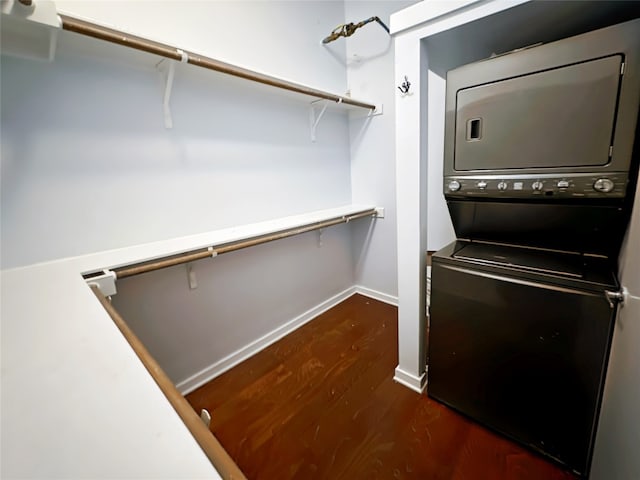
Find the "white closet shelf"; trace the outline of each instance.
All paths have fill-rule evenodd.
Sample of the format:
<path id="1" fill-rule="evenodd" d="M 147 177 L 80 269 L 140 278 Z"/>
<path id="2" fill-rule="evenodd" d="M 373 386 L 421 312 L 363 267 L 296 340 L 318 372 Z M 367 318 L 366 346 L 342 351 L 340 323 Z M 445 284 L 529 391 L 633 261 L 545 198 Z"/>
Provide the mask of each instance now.
<path id="1" fill-rule="evenodd" d="M 156 270 L 216 256 L 225 253 L 312 231 L 321 229 L 366 217 L 376 217 L 378 213 L 377 207 L 365 205 L 346 205 L 341 207 L 317 211 L 203 233 L 105 253 L 108 259 L 110 253 L 118 253 L 118 261 L 107 261 L 89 270 L 84 270 L 84 275 L 89 283 L 97 283 L 106 295 L 115 294 L 115 280 Z"/>
<path id="2" fill-rule="evenodd" d="M 376 110 L 376 105 L 345 96 L 339 95 L 265 74 L 241 67 L 176 47 L 90 22 L 66 15 L 60 15 L 62 29 L 79 34 L 142 51 L 180 62 L 189 64 L 265 85 L 297 94 L 331 102 L 341 106 L 358 108 L 372 111 Z"/>

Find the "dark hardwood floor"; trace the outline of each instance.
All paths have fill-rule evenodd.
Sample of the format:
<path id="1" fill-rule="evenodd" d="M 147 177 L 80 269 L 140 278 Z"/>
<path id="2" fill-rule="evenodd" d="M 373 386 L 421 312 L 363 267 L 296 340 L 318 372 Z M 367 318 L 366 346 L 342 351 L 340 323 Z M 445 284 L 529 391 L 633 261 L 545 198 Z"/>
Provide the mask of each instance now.
<path id="1" fill-rule="evenodd" d="M 575 477 L 523 448 L 472 422 L 424 395 L 420 395 L 396 383 L 392 379 L 397 362 L 397 308 L 359 295 L 355 295 L 248 360 L 188 395 L 187 399 L 197 411 L 205 407 L 212 415 L 211 429 L 249 479 L 536 479 L 571 479 Z"/>

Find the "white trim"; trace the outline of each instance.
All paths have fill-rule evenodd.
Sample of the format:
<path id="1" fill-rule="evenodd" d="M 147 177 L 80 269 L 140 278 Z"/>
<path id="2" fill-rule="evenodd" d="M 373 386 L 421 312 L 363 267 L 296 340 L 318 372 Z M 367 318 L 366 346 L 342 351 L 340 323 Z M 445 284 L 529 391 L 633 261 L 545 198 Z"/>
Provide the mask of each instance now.
<path id="1" fill-rule="evenodd" d="M 391 295 L 359 285 L 355 285 L 355 293 L 357 293 L 376 300 L 398 307 L 398 297 Z"/>
<path id="2" fill-rule="evenodd" d="M 437 11 L 427 9 L 428 17 L 423 19 L 410 15 L 401 18 L 398 16 L 406 11 L 403 10 L 391 16 L 391 34 L 395 36 L 410 36 L 419 41 L 446 30 L 450 30 L 457 27 L 520 5 L 532 0 L 459 0 L 440 4 L 451 8 L 441 8 Z M 435 2 L 423 2 L 405 9 L 408 10 L 419 5 L 433 6 Z M 398 28 L 394 28 L 394 15 L 399 17 Z"/>
<path id="3" fill-rule="evenodd" d="M 398 366 L 395 370 L 394 381 L 416 392 L 421 394 L 425 392 L 427 381 L 426 371 L 418 377 L 403 370 Z"/>
<path id="4" fill-rule="evenodd" d="M 472 4 L 476 3 L 480 0 L 458 0 L 436 1 L 431 0 L 420 2 L 390 15 L 390 31 L 392 35 L 417 26 L 427 23 L 432 23 L 436 21 L 440 21 L 442 17 L 456 13 Z"/>
<path id="5" fill-rule="evenodd" d="M 352 286 L 337 294 L 289 321 L 258 339 L 243 347 L 188 378 L 176 384 L 176 388 L 184 395 L 191 392 L 244 361 L 318 316 L 356 293 L 357 288 Z"/>

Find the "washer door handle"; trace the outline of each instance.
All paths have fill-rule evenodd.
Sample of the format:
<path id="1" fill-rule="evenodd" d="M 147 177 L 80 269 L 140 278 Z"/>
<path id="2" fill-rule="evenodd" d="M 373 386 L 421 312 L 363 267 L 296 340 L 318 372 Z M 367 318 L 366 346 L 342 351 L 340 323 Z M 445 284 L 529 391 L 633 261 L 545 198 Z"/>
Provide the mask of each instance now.
<path id="1" fill-rule="evenodd" d="M 620 291 L 613 291 L 605 290 L 605 296 L 611 308 L 611 309 L 615 309 L 616 305 L 624 306 L 625 301 L 628 297 L 629 293 L 626 287 L 622 287 Z"/>

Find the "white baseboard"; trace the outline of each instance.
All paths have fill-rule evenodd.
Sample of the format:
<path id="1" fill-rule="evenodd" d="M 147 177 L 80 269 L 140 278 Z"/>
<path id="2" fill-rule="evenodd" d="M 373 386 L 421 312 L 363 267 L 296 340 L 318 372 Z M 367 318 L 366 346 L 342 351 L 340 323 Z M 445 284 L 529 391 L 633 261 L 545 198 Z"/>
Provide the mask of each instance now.
<path id="1" fill-rule="evenodd" d="M 353 288 L 355 288 L 355 292 L 374 299 L 394 306 L 398 306 L 398 297 L 394 296 L 362 286 L 357 285 Z"/>
<path id="2" fill-rule="evenodd" d="M 425 372 L 418 377 L 403 370 L 398 366 L 395 370 L 394 381 L 403 385 L 418 393 L 422 394 L 425 390 L 426 386 L 426 381 L 427 377 Z"/>
<path id="3" fill-rule="evenodd" d="M 352 286 L 307 311 L 268 333 L 262 337 L 243 347 L 188 378 L 177 383 L 176 387 L 184 396 L 247 359 L 326 311 L 343 301 L 357 292 L 357 287 Z"/>

